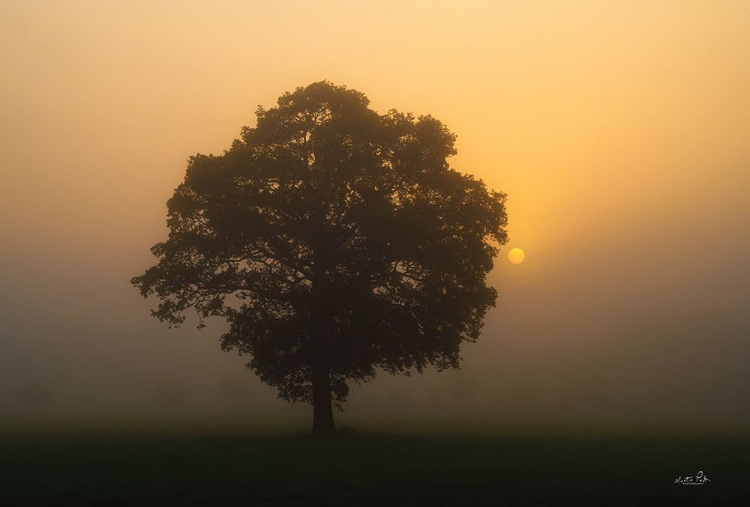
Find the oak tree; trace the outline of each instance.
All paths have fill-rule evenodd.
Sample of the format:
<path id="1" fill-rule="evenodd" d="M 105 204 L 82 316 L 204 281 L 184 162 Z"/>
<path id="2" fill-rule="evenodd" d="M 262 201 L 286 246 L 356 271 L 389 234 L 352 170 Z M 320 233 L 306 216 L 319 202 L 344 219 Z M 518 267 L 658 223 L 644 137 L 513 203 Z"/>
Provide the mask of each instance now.
<path id="1" fill-rule="evenodd" d="M 206 317 L 219 316 L 231 325 L 221 339 L 221 348 L 250 356 L 248 367 L 264 382 L 277 388 L 282 399 L 313 404 L 313 433 L 334 432 L 333 406 L 342 407 L 351 384 L 371 380 L 379 369 L 391 373 L 420 372 L 429 365 L 444 369 L 458 366 L 460 345 L 478 338 L 485 313 L 495 303 L 496 291 L 484 283 L 500 244 L 506 243 L 505 194 L 489 190 L 483 182 L 452 169 L 446 159 L 455 154 L 455 137 L 438 119 L 390 111 L 382 116 L 368 107 L 369 101 L 361 92 L 319 81 L 281 96 L 275 108 L 258 108 L 256 128 L 242 128 L 241 135 L 223 155 L 196 155 L 190 158 L 185 177 L 168 202 L 168 239 L 151 248 L 159 262 L 131 280 L 145 298 L 154 294 L 161 301 L 152 314 L 171 325 L 183 324 L 187 310 L 196 310 L 201 328 Z"/>

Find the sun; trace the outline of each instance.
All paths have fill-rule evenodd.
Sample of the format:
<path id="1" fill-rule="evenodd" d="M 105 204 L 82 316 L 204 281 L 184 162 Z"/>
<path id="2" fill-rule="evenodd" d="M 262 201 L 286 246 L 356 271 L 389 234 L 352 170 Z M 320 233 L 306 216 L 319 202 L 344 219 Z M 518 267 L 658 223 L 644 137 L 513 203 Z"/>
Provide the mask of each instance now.
<path id="1" fill-rule="evenodd" d="M 524 262 L 525 258 L 525 253 L 522 249 L 518 248 L 513 248 L 508 252 L 508 257 L 511 263 L 516 264 L 520 264 Z"/>

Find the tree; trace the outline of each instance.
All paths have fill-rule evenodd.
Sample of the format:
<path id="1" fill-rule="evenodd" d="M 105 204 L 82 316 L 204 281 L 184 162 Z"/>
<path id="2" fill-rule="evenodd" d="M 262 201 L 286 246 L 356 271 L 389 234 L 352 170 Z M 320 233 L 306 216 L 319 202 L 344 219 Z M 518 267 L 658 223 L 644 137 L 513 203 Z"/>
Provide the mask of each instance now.
<path id="1" fill-rule="evenodd" d="M 221 348 L 252 356 L 247 366 L 264 382 L 278 388 L 281 399 L 306 402 L 313 404 L 313 433 L 334 432 L 333 406 L 340 408 L 348 394 L 348 382 L 370 381 L 378 368 L 393 374 L 419 372 L 430 364 L 441 370 L 458 366 L 460 344 L 478 338 L 486 310 L 495 305 L 496 291 L 484 283 L 500 244 L 506 243 L 505 194 L 488 190 L 483 182 L 451 169 L 446 159 L 455 154 L 455 136 L 437 119 L 391 111 L 382 116 L 371 110 L 363 93 L 319 81 L 281 96 L 273 109 L 257 108 L 257 127 L 243 127 L 240 138 L 221 156 L 199 154 L 190 158 L 185 178 L 168 202 L 169 239 L 151 248 L 159 263 L 131 280 L 144 297 L 155 294 L 161 303 L 151 314 L 173 326 L 184 322 L 186 310 L 196 309 L 201 328 L 206 317 L 219 316 L 231 325 L 221 339 Z"/>

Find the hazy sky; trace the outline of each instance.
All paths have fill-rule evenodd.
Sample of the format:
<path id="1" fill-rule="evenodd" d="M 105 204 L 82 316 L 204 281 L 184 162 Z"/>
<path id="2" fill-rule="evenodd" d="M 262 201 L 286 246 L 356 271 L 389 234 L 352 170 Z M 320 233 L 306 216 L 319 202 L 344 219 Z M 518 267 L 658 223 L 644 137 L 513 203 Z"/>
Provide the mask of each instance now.
<path id="1" fill-rule="evenodd" d="M 153 263 L 148 248 L 165 237 L 166 201 L 181 181 L 190 154 L 223 152 L 244 125 L 253 125 L 256 105 L 272 106 L 280 93 L 324 79 L 362 91 L 380 113 L 391 108 L 439 117 L 458 137 L 454 168 L 475 175 L 508 194 L 509 240 L 489 278 L 501 294 L 478 343 L 464 347 L 463 370 L 411 377 L 378 377 L 372 384 L 353 389 L 343 420 L 377 416 L 385 418 L 563 419 L 750 420 L 750 118 L 750 1 L 407 1 L 341 2 L 56 1 L 4 0 L 0 2 L 0 391 L 0 417 L 140 417 L 149 413 L 185 417 L 309 417 L 308 406 L 289 407 L 243 368 L 244 359 L 219 351 L 220 322 L 198 332 L 190 325 L 171 331 L 148 314 L 155 301 L 144 301 L 127 281 Z M 506 260 L 512 246 L 526 250 L 526 263 L 515 266 Z"/>

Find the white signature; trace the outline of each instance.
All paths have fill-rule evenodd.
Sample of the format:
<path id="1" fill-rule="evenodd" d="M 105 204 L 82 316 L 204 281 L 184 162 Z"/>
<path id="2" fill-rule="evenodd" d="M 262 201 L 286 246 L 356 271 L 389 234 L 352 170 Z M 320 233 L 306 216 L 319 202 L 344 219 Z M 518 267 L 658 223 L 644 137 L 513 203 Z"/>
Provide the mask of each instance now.
<path id="1" fill-rule="evenodd" d="M 695 476 L 678 477 L 674 482 L 674 484 L 685 485 L 703 485 L 712 481 L 705 475 L 703 471 L 699 471 Z"/>

